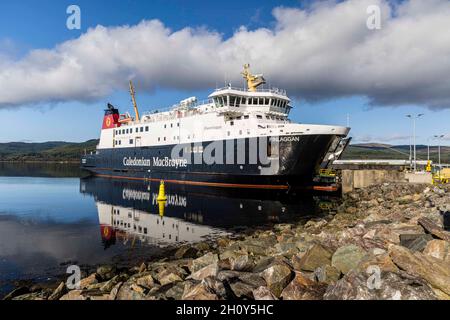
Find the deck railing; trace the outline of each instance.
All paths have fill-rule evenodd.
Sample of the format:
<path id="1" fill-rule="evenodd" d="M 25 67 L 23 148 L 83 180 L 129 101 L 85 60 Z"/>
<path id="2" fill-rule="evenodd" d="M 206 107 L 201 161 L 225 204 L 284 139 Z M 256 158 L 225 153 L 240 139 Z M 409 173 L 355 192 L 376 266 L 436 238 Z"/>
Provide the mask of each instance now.
<path id="1" fill-rule="evenodd" d="M 277 88 L 257 88 L 255 92 L 270 93 L 281 94 L 279 95 L 287 96 L 287 94 L 286 90 Z M 240 88 L 228 86 L 229 87 L 224 87 L 215 89 L 216 93 L 217 91 L 228 90 L 234 90 L 244 92 L 251 92 L 244 88 Z"/>

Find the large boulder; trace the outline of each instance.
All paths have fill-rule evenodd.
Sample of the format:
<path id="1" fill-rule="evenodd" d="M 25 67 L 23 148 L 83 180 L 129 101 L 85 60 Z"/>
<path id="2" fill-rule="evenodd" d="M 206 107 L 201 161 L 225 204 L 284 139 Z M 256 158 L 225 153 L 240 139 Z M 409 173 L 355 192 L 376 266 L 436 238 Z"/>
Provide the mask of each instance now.
<path id="1" fill-rule="evenodd" d="M 67 291 L 67 289 L 64 282 L 61 282 L 59 285 L 48 298 L 48 300 L 59 300 Z"/>
<path id="2" fill-rule="evenodd" d="M 151 274 L 148 273 L 137 278 L 136 279 L 136 284 L 142 287 L 144 287 L 150 289 L 155 286 L 155 281 Z"/>
<path id="3" fill-rule="evenodd" d="M 284 300 L 321 300 L 326 289 L 328 285 L 324 284 L 319 284 L 311 280 L 306 277 L 300 272 L 295 272 L 295 276 L 293 280 L 285 287 L 281 294 L 281 298 Z"/>
<path id="4" fill-rule="evenodd" d="M 79 287 L 80 285 L 80 289 L 84 289 L 94 284 L 98 284 L 98 281 L 95 273 L 87 277 L 80 280 Z"/>
<path id="5" fill-rule="evenodd" d="M 60 300 L 87 300 L 87 297 L 84 295 L 82 290 L 71 290 L 60 298 Z"/>
<path id="6" fill-rule="evenodd" d="M 441 260 L 445 260 L 450 257 L 450 243 L 446 241 L 442 240 L 433 240 L 429 242 L 428 242 L 423 252 L 424 254 Z"/>
<path id="7" fill-rule="evenodd" d="M 385 252 L 380 254 L 376 254 L 370 253 L 363 257 L 358 266 L 359 271 L 365 271 L 367 270 L 373 266 L 375 266 L 379 267 L 381 271 L 393 272 L 397 272 L 399 270 L 398 268 L 394 263 L 387 252 Z"/>
<path id="8" fill-rule="evenodd" d="M 293 272 L 287 264 L 283 263 L 274 263 L 262 272 L 261 271 L 261 275 L 266 282 L 268 287 L 276 297 L 280 296 L 283 290 L 293 278 Z"/>
<path id="9" fill-rule="evenodd" d="M 320 282 L 328 284 L 332 284 L 339 280 L 341 275 L 340 271 L 334 267 L 330 265 L 323 265 L 325 266 L 318 267 L 314 272 L 314 276 L 317 281 Z"/>
<path id="10" fill-rule="evenodd" d="M 217 254 L 215 254 L 210 252 L 196 259 L 191 261 L 188 265 L 189 269 L 191 273 L 194 273 L 203 268 L 207 266 L 218 262 L 219 259 Z"/>
<path id="11" fill-rule="evenodd" d="M 374 275 L 366 272 L 360 272 L 355 270 L 348 273 L 334 285 L 329 286 L 323 298 L 326 300 L 435 300 L 436 296 L 433 291 L 426 282 L 421 279 L 402 272 L 398 273 L 388 272 L 381 272 L 379 280 L 379 284 L 374 283 Z"/>
<path id="12" fill-rule="evenodd" d="M 105 281 L 110 279 L 114 277 L 116 275 L 117 269 L 115 266 L 111 265 L 102 265 L 104 266 L 99 266 L 96 271 L 96 273 L 101 281 Z"/>
<path id="13" fill-rule="evenodd" d="M 184 291 L 181 298 L 183 300 L 218 300 L 218 297 L 208 285 L 206 281 L 203 281 L 197 284 L 190 283 L 188 282 L 185 287 Z"/>
<path id="14" fill-rule="evenodd" d="M 195 258 L 197 257 L 198 249 L 195 248 L 195 247 L 188 245 L 183 245 L 175 252 L 174 257 L 177 259 L 191 258 Z"/>
<path id="15" fill-rule="evenodd" d="M 145 292 L 144 288 L 141 287 L 129 281 L 121 285 L 116 295 L 115 299 L 118 300 L 144 300 L 146 299 Z"/>
<path id="16" fill-rule="evenodd" d="M 360 247 L 355 245 L 347 245 L 337 249 L 335 253 L 333 254 L 331 264 L 337 269 L 344 274 L 348 273 L 351 270 L 356 268 L 362 259 L 367 253 Z"/>
<path id="17" fill-rule="evenodd" d="M 266 287 L 264 286 L 260 286 L 252 291 L 252 294 L 255 300 L 278 300 L 276 296 Z"/>
<path id="18" fill-rule="evenodd" d="M 219 271 L 218 264 L 217 262 L 216 262 L 206 266 L 199 270 L 191 274 L 188 278 L 189 279 L 198 280 L 202 280 L 208 277 L 216 277 Z"/>
<path id="19" fill-rule="evenodd" d="M 231 250 L 226 250 L 220 254 L 219 266 L 223 269 L 229 270 L 242 271 L 251 271 L 255 265 L 254 258 L 248 254 L 237 251 Z"/>
<path id="20" fill-rule="evenodd" d="M 400 244 L 405 247 L 414 252 L 417 251 L 422 251 L 426 246 L 429 241 L 433 240 L 432 236 L 428 234 L 404 234 L 400 235 Z"/>
<path id="21" fill-rule="evenodd" d="M 450 268 L 446 262 L 436 258 L 417 252 L 413 253 L 404 247 L 393 245 L 389 249 L 389 253 L 391 258 L 396 265 L 410 274 L 421 277 L 427 281 L 432 287 L 441 291 L 447 295 L 450 295 Z"/>
<path id="22" fill-rule="evenodd" d="M 293 262 L 294 269 L 297 270 L 313 271 L 320 267 L 331 264 L 332 252 L 319 244 L 315 244 L 299 259 L 294 259 Z"/>

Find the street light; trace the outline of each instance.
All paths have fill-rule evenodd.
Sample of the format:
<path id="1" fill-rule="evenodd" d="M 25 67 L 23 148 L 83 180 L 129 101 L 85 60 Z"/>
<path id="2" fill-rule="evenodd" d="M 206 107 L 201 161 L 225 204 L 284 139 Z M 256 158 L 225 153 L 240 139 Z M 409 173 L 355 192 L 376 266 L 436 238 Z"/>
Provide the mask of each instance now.
<path id="1" fill-rule="evenodd" d="M 435 137 L 438 141 L 438 155 L 439 169 L 441 169 L 441 155 L 440 148 L 441 144 L 440 141 L 444 136 L 445 135 L 434 135 L 434 139 Z"/>
<path id="2" fill-rule="evenodd" d="M 421 118 L 419 117 L 424 116 L 424 114 L 410 115 L 410 114 L 405 116 L 411 119 L 412 119 L 413 125 L 413 136 L 414 154 L 414 172 L 416 172 L 416 119 Z"/>
<path id="3" fill-rule="evenodd" d="M 430 159 L 430 141 L 431 137 L 428 137 L 427 140 L 427 160 L 429 163 Z"/>

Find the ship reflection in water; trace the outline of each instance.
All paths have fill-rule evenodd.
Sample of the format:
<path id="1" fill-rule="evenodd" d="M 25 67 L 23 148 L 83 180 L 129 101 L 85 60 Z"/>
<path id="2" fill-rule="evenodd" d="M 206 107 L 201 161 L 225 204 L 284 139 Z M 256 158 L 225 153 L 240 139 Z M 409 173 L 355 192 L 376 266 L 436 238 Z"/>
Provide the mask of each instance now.
<path id="1" fill-rule="evenodd" d="M 100 232 L 104 248 L 108 248 L 119 242 L 133 246 L 137 243 L 164 246 L 182 242 L 190 243 L 200 241 L 206 238 L 226 234 L 240 227 L 244 228 L 284 222 L 291 222 L 319 213 L 320 199 L 311 197 L 293 200 L 288 198 L 283 199 L 281 194 L 265 193 L 250 194 L 239 190 L 226 190 L 195 188 L 172 184 L 165 184 L 167 201 L 162 202 L 158 201 L 159 184 L 139 181 L 114 180 L 92 177 L 80 180 L 80 192 L 94 197 L 99 216 Z M 270 195 L 279 199 L 271 199 Z"/>
<path id="2" fill-rule="evenodd" d="M 294 221 L 319 214 L 320 199 L 312 197 L 288 199 L 282 194 L 264 193 L 252 194 L 247 190 L 216 189 L 165 184 L 166 202 L 157 202 L 159 183 L 151 184 L 139 181 L 112 180 L 101 178 L 68 178 L 59 171 L 54 175 L 48 175 L 49 171 L 33 171 L 36 175 L 19 176 L 21 170 L 3 172 L 0 165 L 0 258 L 0 297 L 13 288 L 11 282 L 20 279 L 31 279 L 42 281 L 65 273 L 68 265 L 75 264 L 82 266 L 113 263 L 124 266 L 138 264 L 143 261 L 166 255 L 167 247 L 180 243 L 191 243 L 219 235 L 225 235 L 254 227 Z"/>

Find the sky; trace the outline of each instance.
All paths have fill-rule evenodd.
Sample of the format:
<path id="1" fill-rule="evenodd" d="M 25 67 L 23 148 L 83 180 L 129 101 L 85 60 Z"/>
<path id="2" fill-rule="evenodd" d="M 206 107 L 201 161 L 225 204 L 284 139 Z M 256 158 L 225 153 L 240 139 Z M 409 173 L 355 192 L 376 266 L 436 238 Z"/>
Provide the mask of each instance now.
<path id="1" fill-rule="evenodd" d="M 142 112 L 170 106 L 187 97 L 205 98 L 216 87 L 229 82 L 234 86 L 244 86 L 240 74 L 243 63 L 250 63 L 252 71 L 264 74 L 269 85 L 287 89 L 294 106 L 290 118 L 296 122 L 344 125 L 350 124 L 353 142 L 365 143 L 410 144 L 413 123 L 406 115 L 424 114 L 416 122 L 418 144 L 438 144 L 431 136 L 445 134 L 444 145 L 450 143 L 450 0 L 407 0 L 403 1 L 369 0 L 321 1 L 227 1 L 227 5 L 213 1 L 166 1 L 111 0 L 107 1 L 61 0 L 1 0 L 0 5 L 0 116 L 3 120 L 0 129 L 0 142 L 83 141 L 99 137 L 103 111 L 108 101 L 123 111 L 133 111 L 127 89 L 128 80 L 132 79 L 136 87 L 138 103 Z M 73 3 L 81 9 L 81 30 L 69 30 L 65 24 L 70 15 L 65 11 Z M 380 9 L 380 29 L 369 29 L 366 23 L 371 14 L 366 11 L 375 3 Z"/>

